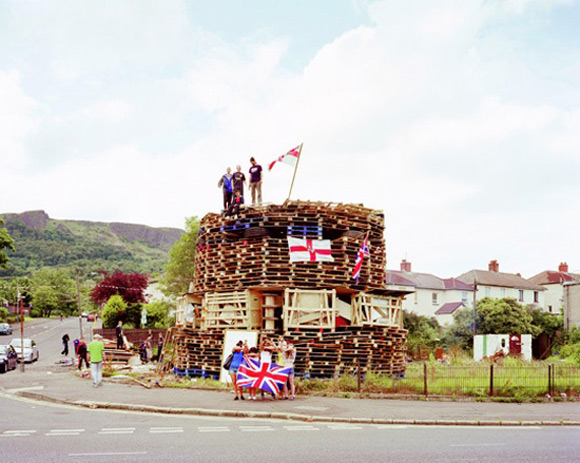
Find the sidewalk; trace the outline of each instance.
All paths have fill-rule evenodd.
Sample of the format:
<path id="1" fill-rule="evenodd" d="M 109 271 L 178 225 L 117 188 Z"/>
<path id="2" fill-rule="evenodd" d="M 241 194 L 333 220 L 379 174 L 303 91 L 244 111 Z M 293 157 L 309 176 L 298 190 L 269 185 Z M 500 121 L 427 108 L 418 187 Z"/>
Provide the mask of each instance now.
<path id="1" fill-rule="evenodd" d="M 572 402 L 516 404 L 512 403 L 448 402 L 414 400 L 350 399 L 303 396 L 298 396 L 295 401 L 266 400 L 248 401 L 234 401 L 232 393 L 220 391 L 192 390 L 161 388 L 148 389 L 139 385 L 116 384 L 107 380 L 98 388 L 93 388 L 90 379 L 75 377 L 70 369 L 56 373 L 38 372 L 21 373 L 16 371 L 1 376 L 0 389 L 5 393 L 38 400 L 96 408 L 124 409 L 152 412 L 203 415 L 273 418 L 309 421 L 366 422 L 404 424 L 507 425 L 580 425 L 580 403 Z"/>

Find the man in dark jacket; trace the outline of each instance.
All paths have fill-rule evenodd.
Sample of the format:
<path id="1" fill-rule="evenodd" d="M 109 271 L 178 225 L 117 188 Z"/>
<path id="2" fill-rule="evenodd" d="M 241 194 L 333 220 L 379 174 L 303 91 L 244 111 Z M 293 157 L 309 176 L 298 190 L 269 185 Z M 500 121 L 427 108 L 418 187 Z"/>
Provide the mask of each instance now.
<path id="1" fill-rule="evenodd" d="M 68 344 L 70 338 L 68 334 L 64 334 L 62 338 L 63 348 L 61 355 L 68 356 L 69 351 Z"/>
<path id="2" fill-rule="evenodd" d="M 119 321 L 117 326 L 115 330 L 116 332 L 117 345 L 117 349 L 124 349 L 124 341 L 123 337 L 124 337 L 122 325 L 122 321 Z"/>
<path id="3" fill-rule="evenodd" d="M 78 346 L 77 348 L 78 362 L 78 370 L 80 371 L 81 370 L 83 359 L 87 368 L 89 368 L 89 364 L 87 356 L 88 351 L 87 350 L 87 346 L 85 342 L 84 338 L 80 338 Z"/>

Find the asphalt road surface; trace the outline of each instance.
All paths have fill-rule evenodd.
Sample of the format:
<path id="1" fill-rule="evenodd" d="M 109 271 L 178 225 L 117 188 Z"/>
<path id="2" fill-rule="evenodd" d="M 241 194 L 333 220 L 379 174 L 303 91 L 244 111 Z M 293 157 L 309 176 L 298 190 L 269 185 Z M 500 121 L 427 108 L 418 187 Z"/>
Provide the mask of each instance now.
<path id="1" fill-rule="evenodd" d="M 476 427 L 418 426 L 306 423 L 275 420 L 172 416 L 140 413 L 79 409 L 67 406 L 42 404 L 28 400 L 0 397 L 0 460 L 7 463 L 32 462 L 188 462 L 355 462 L 393 461 L 402 462 L 543 462 L 547 461 L 576 462 L 580 461 L 580 427 Z"/>

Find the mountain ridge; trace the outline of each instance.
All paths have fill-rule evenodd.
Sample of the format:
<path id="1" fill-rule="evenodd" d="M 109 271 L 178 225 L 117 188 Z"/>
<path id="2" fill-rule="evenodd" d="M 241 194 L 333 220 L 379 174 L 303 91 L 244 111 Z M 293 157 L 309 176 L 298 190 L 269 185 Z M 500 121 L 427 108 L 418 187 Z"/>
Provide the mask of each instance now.
<path id="1" fill-rule="evenodd" d="M 136 271 L 149 274 L 160 272 L 167 261 L 168 253 L 174 243 L 185 231 L 168 227 L 153 227 L 145 225 L 120 222 L 109 222 L 62 219 L 53 219 L 43 209 L 19 213 L 0 213 L 0 217 L 6 221 L 4 225 L 15 240 L 16 252 L 7 251 L 10 261 L 10 268 L 0 270 L 0 276 L 19 276 L 27 274 L 41 267 L 67 267 L 74 266 L 90 271 L 107 270 Z"/>

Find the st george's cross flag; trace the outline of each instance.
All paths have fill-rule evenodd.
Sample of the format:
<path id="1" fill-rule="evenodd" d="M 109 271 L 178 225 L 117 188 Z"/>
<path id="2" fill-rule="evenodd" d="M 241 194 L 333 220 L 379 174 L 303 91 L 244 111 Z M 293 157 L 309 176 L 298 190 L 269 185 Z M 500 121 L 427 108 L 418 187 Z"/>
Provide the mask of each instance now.
<path id="1" fill-rule="evenodd" d="M 358 281 L 364 258 L 370 256 L 370 252 L 368 244 L 368 233 L 367 233 L 359 250 L 356 258 L 355 265 L 353 270 L 352 279 L 356 280 Z"/>
<path id="2" fill-rule="evenodd" d="M 287 236 L 290 254 L 290 262 L 335 262 L 331 254 L 331 240 L 316 240 L 304 238 L 296 238 L 289 236 Z"/>
<path id="3" fill-rule="evenodd" d="M 297 163 L 298 159 L 300 155 L 300 145 L 299 145 L 288 152 L 280 156 L 275 160 L 269 164 L 268 170 L 271 171 L 274 166 L 277 162 L 282 162 L 289 165 L 295 167 Z"/>
<path id="4" fill-rule="evenodd" d="M 290 367 L 287 368 L 269 363 L 262 363 L 253 359 L 247 359 L 239 366 L 237 377 L 237 384 L 239 387 L 246 388 L 254 387 L 259 388 L 267 392 L 279 394 L 287 380 L 292 368 Z"/>

